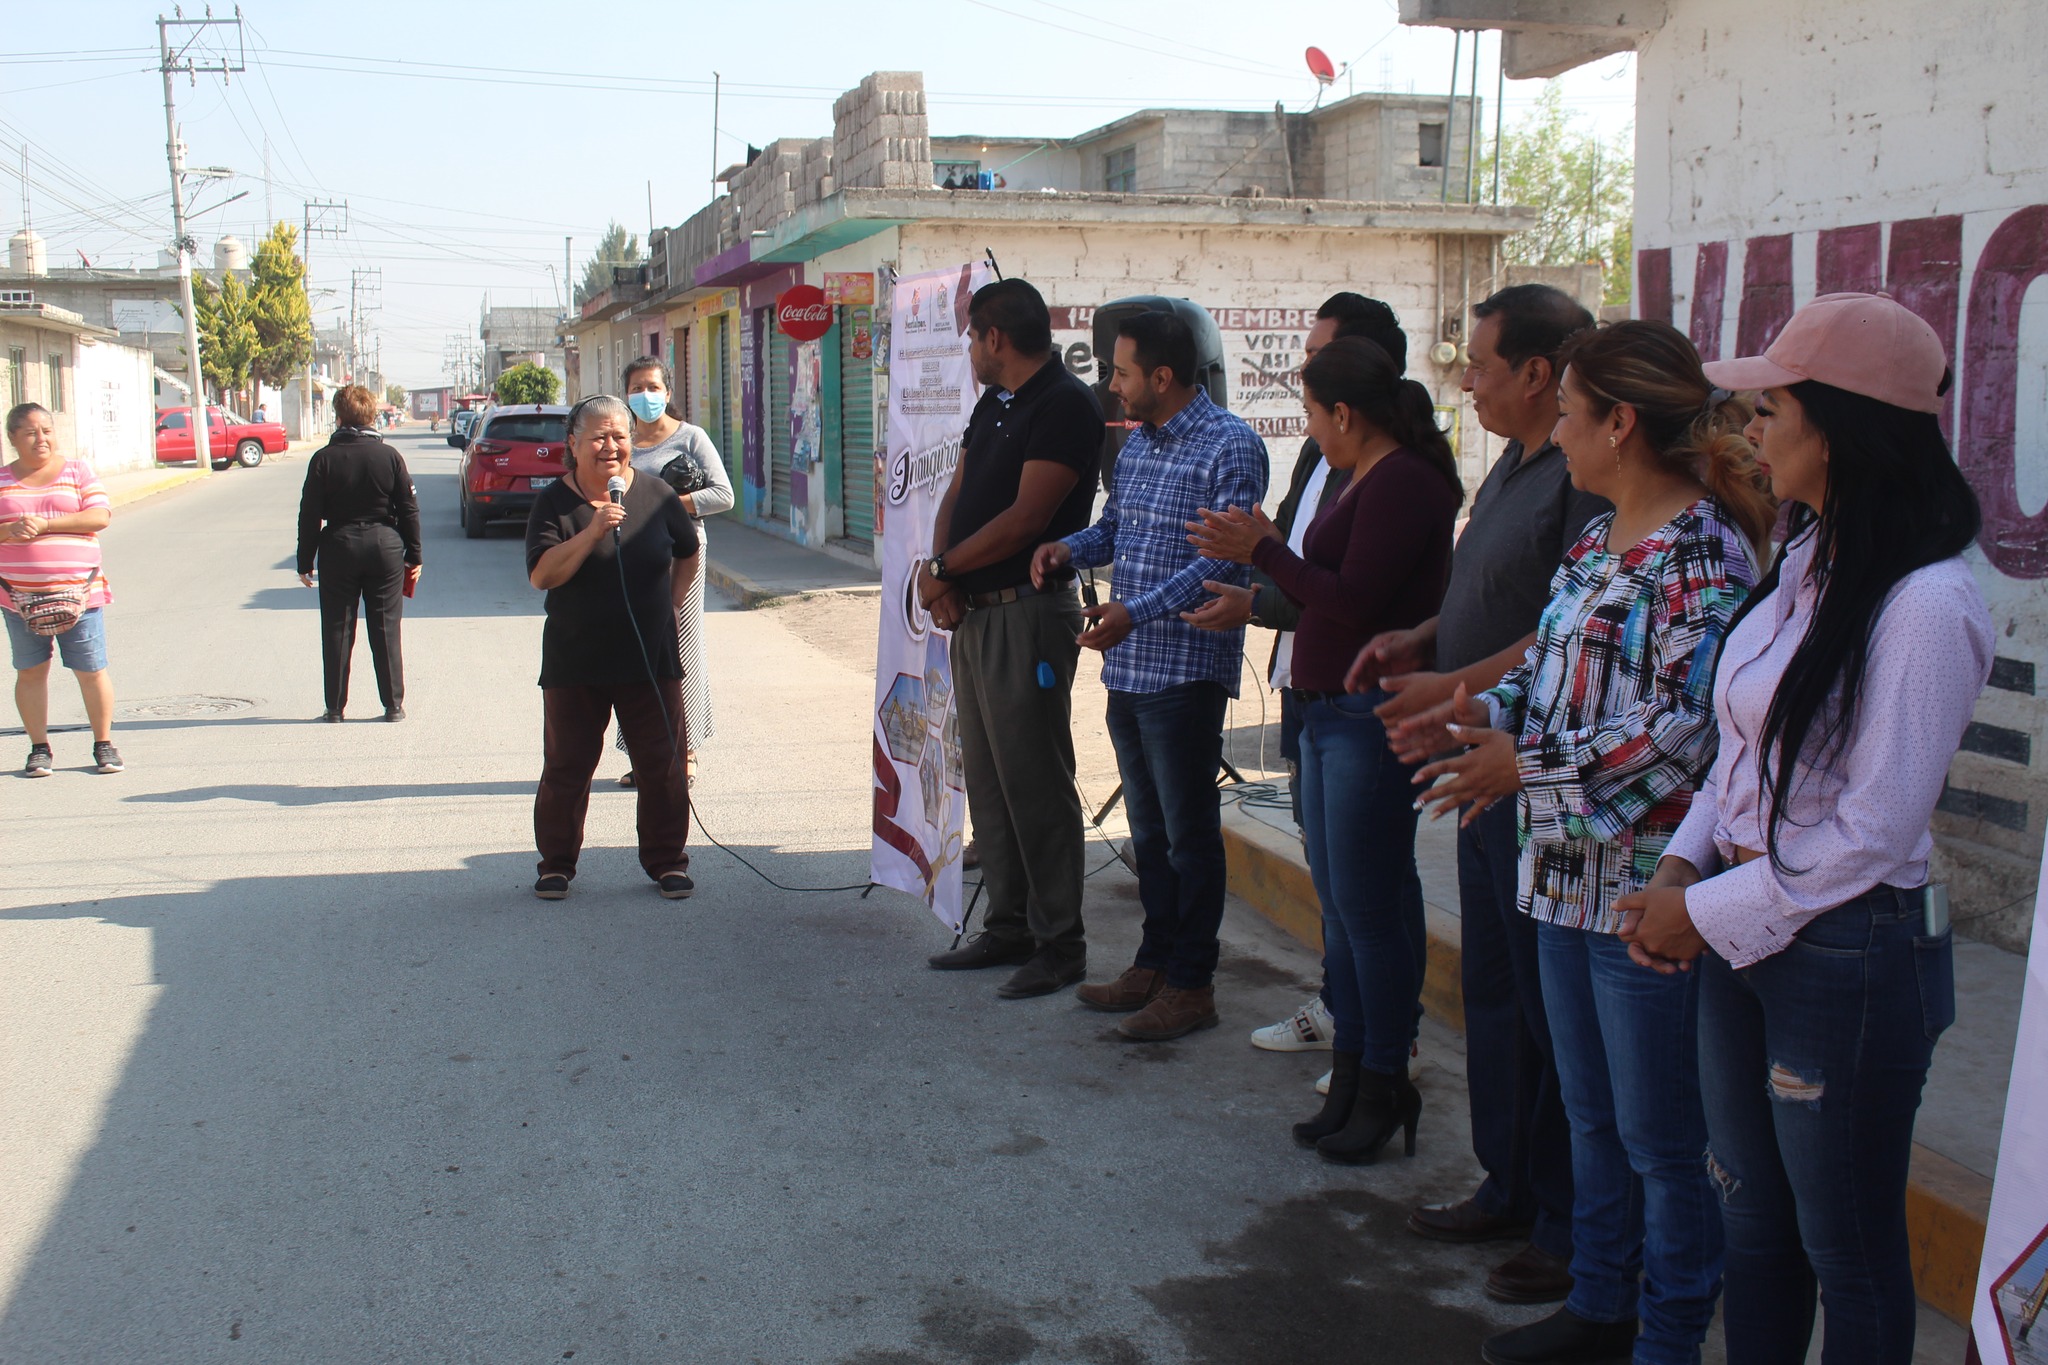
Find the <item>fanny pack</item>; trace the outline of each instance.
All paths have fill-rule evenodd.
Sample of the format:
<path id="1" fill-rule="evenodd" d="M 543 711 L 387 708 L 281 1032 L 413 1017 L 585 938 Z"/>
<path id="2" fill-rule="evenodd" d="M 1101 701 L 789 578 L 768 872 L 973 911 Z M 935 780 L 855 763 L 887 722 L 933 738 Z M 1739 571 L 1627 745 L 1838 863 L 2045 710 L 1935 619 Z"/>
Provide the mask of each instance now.
<path id="1" fill-rule="evenodd" d="M 61 635 L 73 628 L 85 613 L 93 585 L 100 575 L 97 568 L 90 573 L 83 586 L 59 588 L 32 593 L 21 593 L 1 579 L 0 588 L 6 590 L 18 615 L 34 634 L 49 637 Z"/>

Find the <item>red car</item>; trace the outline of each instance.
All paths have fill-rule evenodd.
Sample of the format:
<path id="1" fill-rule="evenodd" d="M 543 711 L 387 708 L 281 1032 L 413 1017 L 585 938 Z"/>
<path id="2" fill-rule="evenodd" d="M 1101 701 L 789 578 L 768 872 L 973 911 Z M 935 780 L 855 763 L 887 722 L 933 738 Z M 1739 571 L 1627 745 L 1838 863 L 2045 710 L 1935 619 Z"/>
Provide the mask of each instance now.
<path id="1" fill-rule="evenodd" d="M 250 469 L 261 464 L 266 455 L 284 453 L 289 443 L 284 425 L 272 422 L 253 423 L 217 406 L 209 406 L 209 451 L 212 468 L 224 470 L 231 461 Z M 191 462 L 196 459 L 190 407 L 159 409 L 155 435 L 157 463 Z"/>
<path id="2" fill-rule="evenodd" d="M 467 538 L 483 538 L 489 520 L 509 518 L 525 519 L 539 491 L 554 483 L 563 473 L 562 456 L 566 446 L 568 406 L 535 404 L 488 408 L 475 418 L 459 463 L 460 517 Z"/>

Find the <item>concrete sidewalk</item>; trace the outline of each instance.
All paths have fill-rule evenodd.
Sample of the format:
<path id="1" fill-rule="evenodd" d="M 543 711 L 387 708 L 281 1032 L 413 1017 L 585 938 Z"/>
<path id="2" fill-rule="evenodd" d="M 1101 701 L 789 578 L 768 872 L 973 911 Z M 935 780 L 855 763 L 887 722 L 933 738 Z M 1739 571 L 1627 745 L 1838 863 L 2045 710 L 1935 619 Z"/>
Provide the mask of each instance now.
<path id="1" fill-rule="evenodd" d="M 733 599 L 742 609 L 753 609 L 779 599 L 817 593 L 879 593 L 880 573 L 872 567 L 859 565 L 795 543 L 722 516 L 707 523 L 708 554 L 706 564 L 707 581 Z"/>
<path id="2" fill-rule="evenodd" d="M 2025 977 L 2025 959 L 1986 944 L 1957 939 L 1955 955 L 1957 1022 L 1942 1036 L 1919 1114 L 1908 1207 L 1919 1297 L 1956 1322 L 1967 1322 L 1976 1282 Z M 1286 810 L 1258 798 L 1230 800 L 1226 788 L 1225 831 L 1231 890 L 1296 939 L 1320 953 L 1320 912 L 1299 840 Z M 1423 1003 L 1430 1014 L 1451 1028 L 1462 1029 L 1455 829 L 1448 821 L 1424 821 L 1417 835 L 1417 859 L 1425 894 L 1430 944 Z"/>
<path id="3" fill-rule="evenodd" d="M 114 507 L 118 508 L 197 482 L 203 474 L 190 462 L 100 473 L 100 480 Z M 294 441 L 282 452 L 266 456 L 265 464 L 303 459 L 325 442 Z M 237 471 L 232 467 L 213 471 L 211 477 L 225 477 Z"/>

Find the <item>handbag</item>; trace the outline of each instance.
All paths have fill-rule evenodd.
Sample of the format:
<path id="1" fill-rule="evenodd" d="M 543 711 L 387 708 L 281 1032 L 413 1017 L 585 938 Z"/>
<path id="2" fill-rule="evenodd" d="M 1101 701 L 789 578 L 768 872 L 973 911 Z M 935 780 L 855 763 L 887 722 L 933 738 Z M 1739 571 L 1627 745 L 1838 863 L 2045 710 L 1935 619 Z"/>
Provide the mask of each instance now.
<path id="1" fill-rule="evenodd" d="M 86 612 L 93 584 L 100 575 L 96 567 L 81 586 L 58 588 L 24 595 L 0 579 L 0 589 L 6 590 L 25 625 L 35 634 L 47 637 L 59 636 L 73 628 Z"/>
<path id="2" fill-rule="evenodd" d="M 690 451 L 682 451 L 660 471 L 660 476 L 678 495 L 692 495 L 712 486 L 713 480 L 701 461 Z"/>

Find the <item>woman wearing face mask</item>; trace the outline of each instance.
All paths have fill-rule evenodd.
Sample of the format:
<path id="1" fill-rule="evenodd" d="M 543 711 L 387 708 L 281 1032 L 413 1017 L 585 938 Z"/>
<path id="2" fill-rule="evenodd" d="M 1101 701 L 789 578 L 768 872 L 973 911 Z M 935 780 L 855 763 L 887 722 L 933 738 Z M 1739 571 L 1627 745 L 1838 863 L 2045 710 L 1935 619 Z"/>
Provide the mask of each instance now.
<path id="1" fill-rule="evenodd" d="M 1823 1359 L 1829 1365 L 1903 1365 L 1914 1357 L 1915 1303 L 1905 1204 L 1913 1125 L 1936 1038 L 1954 1020 L 1953 947 L 1944 901 L 1928 884 L 1932 812 L 1992 661 L 1995 630 L 1963 552 L 1979 535 L 1979 507 L 1938 426 L 1950 374 L 1938 334 L 1906 308 L 1883 295 L 1823 295 L 1795 314 L 1764 356 L 1708 365 L 1715 383 L 1760 392 L 1752 437 L 1778 496 L 1794 506 L 1785 552 L 1730 629 L 1714 692 L 1721 751 L 1646 889 L 1619 901 L 1633 957 L 1671 979 L 1700 978 L 1700 1055 L 1713 1169 L 1727 1238 L 1725 1324 L 1729 1358 L 1750 1365 L 1786 1365 L 1806 1360 L 1818 1293 L 1827 1313 Z"/>
<path id="2" fill-rule="evenodd" d="M 636 471 L 667 482 L 677 491 L 704 543 L 704 518 L 729 510 L 736 500 L 720 454 L 706 430 L 684 421 L 672 397 L 672 379 L 668 365 L 654 356 L 641 356 L 628 364 L 621 378 L 634 421 L 632 464 Z M 711 698 L 703 647 L 704 579 L 701 567 L 689 598 L 680 610 L 678 629 L 687 725 L 686 773 L 694 781 L 697 749 L 713 732 Z M 619 778 L 621 787 L 635 786 L 635 774 L 630 770 Z M 627 744 L 621 731 L 615 745 L 623 753 Z"/>
<path id="3" fill-rule="evenodd" d="M 1594 519 L 1557 572 L 1528 660 L 1483 696 L 1493 729 L 1467 707 L 1451 735 L 1473 747 L 1465 756 L 1424 766 L 1416 781 L 1443 780 L 1424 798 L 1440 812 L 1518 794 L 1520 908 L 1537 920 L 1539 973 L 1571 1135 L 1574 1192 L 1570 1296 L 1554 1315 L 1485 1342 L 1488 1365 L 1696 1365 L 1720 1289 L 1722 1238 L 1717 1199 L 1700 1156 L 1708 1142 L 1699 1086 L 1697 980 L 1642 972 L 1621 940 L 1621 897 L 1644 886 L 1716 752 L 1710 690 L 1728 621 L 1755 581 L 1775 511 L 1742 431 L 1750 410 L 1708 382 L 1692 344 L 1667 324 L 1634 320 L 1583 334 L 1566 348 L 1555 435 L 1577 488 L 1607 498 L 1616 511 Z"/>

